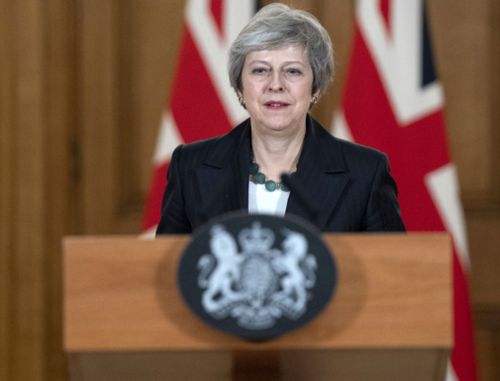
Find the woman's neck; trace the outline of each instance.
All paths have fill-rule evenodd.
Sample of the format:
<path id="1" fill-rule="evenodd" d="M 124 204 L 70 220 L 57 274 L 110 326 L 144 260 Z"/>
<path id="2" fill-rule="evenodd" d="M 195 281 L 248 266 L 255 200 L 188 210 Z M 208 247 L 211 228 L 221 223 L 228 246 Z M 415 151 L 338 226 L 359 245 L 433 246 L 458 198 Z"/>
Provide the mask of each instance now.
<path id="1" fill-rule="evenodd" d="M 301 151 L 305 133 L 305 127 L 293 134 L 283 134 L 263 135 L 252 131 L 252 144 L 254 161 L 259 163 L 260 171 L 265 174 L 267 179 L 279 182 L 281 181 L 280 176 L 284 173 L 290 173 L 295 171 Z"/>

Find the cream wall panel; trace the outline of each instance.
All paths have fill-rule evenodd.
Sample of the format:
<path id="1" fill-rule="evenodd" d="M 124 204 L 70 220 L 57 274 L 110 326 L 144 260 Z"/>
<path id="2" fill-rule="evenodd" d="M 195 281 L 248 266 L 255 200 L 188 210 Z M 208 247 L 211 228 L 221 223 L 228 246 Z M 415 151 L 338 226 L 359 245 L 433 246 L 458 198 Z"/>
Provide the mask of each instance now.
<path id="1" fill-rule="evenodd" d="M 64 378 L 63 356 L 61 348 L 60 305 L 60 236 L 70 227 L 66 218 L 70 209 L 65 201 L 70 195 L 68 184 L 68 128 L 73 126 L 68 118 L 74 108 L 71 94 L 74 90 L 74 79 L 67 74 L 75 64 L 63 60 L 73 54 L 73 41 L 68 31 L 71 27 L 71 1 L 62 4 L 62 0 L 48 0 L 43 4 L 37 1 L 24 1 L 10 2 L 1 0 L 0 5 L 0 53 L 3 58 L 0 62 L 0 124 L 1 140 L 0 235 L 1 239 L 0 280 L 0 380 L 58 380 Z"/>
<path id="2" fill-rule="evenodd" d="M 144 1 L 128 1 L 128 10 L 130 22 L 128 45 L 126 52 L 130 75 L 127 92 L 131 95 L 125 101 L 129 113 L 130 137 L 127 142 L 129 152 L 134 152 L 135 166 L 134 183 L 127 185 L 131 190 L 131 196 L 135 196 L 135 202 L 148 192 L 152 165 L 152 149 L 155 145 L 159 128 L 161 114 L 170 98 L 171 87 L 174 74 L 177 69 L 177 54 L 179 50 L 182 33 L 184 0 L 163 1 L 148 0 Z"/>
<path id="3" fill-rule="evenodd" d="M 79 2 L 77 43 L 78 47 L 78 109 L 77 113 L 79 125 L 78 138 L 81 177 L 80 181 L 81 201 L 80 207 L 82 233 L 113 233 L 113 217 L 116 210 L 117 201 L 120 197 L 117 174 L 119 144 L 117 132 L 120 127 L 118 107 L 120 79 L 119 74 L 119 54 L 117 35 L 119 24 L 119 2 L 115 0 L 87 0 Z"/>
<path id="4" fill-rule="evenodd" d="M 45 313 L 46 309 L 44 301 L 45 285 L 43 277 L 45 246 L 44 227 L 45 198 L 44 157 L 44 129 L 45 113 L 43 99 L 44 82 L 42 75 L 44 68 L 43 35 L 43 5 L 37 1 L 24 0 L 15 2 L 8 17 L 12 17 L 11 32 L 15 42 L 12 47 L 11 58 L 14 64 L 12 94 L 13 102 L 12 133 L 10 141 L 13 166 L 12 196 L 11 201 L 13 205 L 11 225 L 11 236 L 14 241 L 10 258 L 12 287 L 11 291 L 10 358 L 11 378 L 15 380 L 43 380 L 45 372 Z"/>
<path id="5" fill-rule="evenodd" d="M 492 140 L 493 128 L 493 115 L 496 110 L 491 98 L 494 82 L 490 79 L 493 72 L 492 47 L 498 43 L 492 40 L 492 27 L 496 23 L 492 17 L 492 7 L 495 2 L 490 0 L 466 1 L 440 0 L 442 1 L 428 1 L 431 25 L 436 55 L 438 72 L 444 84 L 446 108 L 446 116 L 452 153 L 458 168 L 462 193 L 467 201 L 477 203 L 490 198 L 493 185 L 493 176 L 495 165 L 493 158 L 493 152 L 498 143 Z"/>
<path id="6" fill-rule="evenodd" d="M 11 334 L 11 303 L 12 299 L 11 290 L 11 280 L 10 263 L 12 256 L 13 245 L 12 232 L 12 220 L 13 206 L 11 201 L 13 194 L 13 164 L 11 143 L 13 130 L 11 126 L 13 118 L 13 106 L 11 90 L 12 84 L 12 72 L 13 66 L 10 60 L 0 59 L 0 177 L 2 181 L 0 188 L 0 379 L 7 379 L 11 367 L 10 362 L 11 348 L 10 344 Z M 0 0 L 0 57 L 10 57 L 12 49 L 10 42 L 11 31 L 10 14 L 11 4 L 6 0 Z"/>
<path id="7" fill-rule="evenodd" d="M 46 58 L 46 68 L 44 76 L 45 94 L 46 125 L 44 129 L 44 151 L 46 163 L 44 170 L 46 199 L 46 208 L 44 216 L 46 240 L 46 247 L 44 264 L 46 291 L 44 302 L 46 306 L 46 314 L 45 335 L 47 340 L 45 358 L 47 381 L 61 381 L 66 379 L 66 363 L 62 348 L 62 302 L 61 287 L 62 283 L 61 244 L 61 237 L 75 232 L 75 207 L 76 203 L 74 159 L 74 148 L 77 122 L 76 109 L 76 61 L 74 44 L 76 27 L 75 23 L 76 11 L 74 2 L 65 0 L 45 0 L 44 5 L 46 40 L 45 44 Z"/>

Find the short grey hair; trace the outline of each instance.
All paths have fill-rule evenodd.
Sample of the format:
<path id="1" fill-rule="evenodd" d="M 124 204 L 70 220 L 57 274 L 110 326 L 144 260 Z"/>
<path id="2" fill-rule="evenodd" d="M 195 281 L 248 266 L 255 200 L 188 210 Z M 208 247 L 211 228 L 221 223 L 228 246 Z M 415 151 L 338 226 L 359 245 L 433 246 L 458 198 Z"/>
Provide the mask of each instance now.
<path id="1" fill-rule="evenodd" d="M 274 3 L 264 7 L 255 14 L 239 34 L 231 46 L 229 53 L 228 72 L 231 85 L 238 94 L 242 92 L 241 76 L 246 56 L 250 53 L 255 51 L 276 49 L 291 45 L 299 45 L 304 47 L 307 56 L 314 75 L 312 93 L 322 95 L 332 80 L 334 68 L 332 43 L 328 33 L 313 15 L 305 11 L 291 8 L 283 4 Z"/>

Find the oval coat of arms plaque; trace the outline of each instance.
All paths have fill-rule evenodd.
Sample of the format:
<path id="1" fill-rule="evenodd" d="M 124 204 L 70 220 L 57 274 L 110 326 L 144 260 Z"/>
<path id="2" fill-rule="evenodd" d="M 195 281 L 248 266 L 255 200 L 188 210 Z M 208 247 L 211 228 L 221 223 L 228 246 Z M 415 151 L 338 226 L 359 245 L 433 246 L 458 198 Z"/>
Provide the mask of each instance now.
<path id="1" fill-rule="evenodd" d="M 257 341 L 268 340 L 300 327 L 318 315 L 330 300 L 336 284 L 337 274 L 333 257 L 321 239 L 320 233 L 308 223 L 297 218 L 231 213 L 211 221 L 196 231 L 182 256 L 178 271 L 178 281 L 181 294 L 193 312 L 212 327 L 248 340 Z"/>

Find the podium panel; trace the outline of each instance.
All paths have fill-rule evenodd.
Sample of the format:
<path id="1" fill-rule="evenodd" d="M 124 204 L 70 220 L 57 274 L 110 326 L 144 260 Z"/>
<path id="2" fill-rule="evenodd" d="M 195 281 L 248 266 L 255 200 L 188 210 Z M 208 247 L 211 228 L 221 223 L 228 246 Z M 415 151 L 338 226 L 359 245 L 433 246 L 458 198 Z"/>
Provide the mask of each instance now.
<path id="1" fill-rule="evenodd" d="M 300 329 L 268 342 L 252 343 L 218 332 L 194 316 L 182 300 L 176 285 L 177 264 L 183 249 L 189 240 L 189 236 L 171 236 L 145 241 L 134 237 L 104 237 L 66 238 L 64 242 L 64 346 L 70 358 L 70 370 L 73 380 L 197 379 L 267 379 L 303 379 L 388 380 L 393 379 L 432 380 L 443 379 L 452 338 L 451 242 L 446 234 L 420 233 L 416 234 L 350 234 L 324 235 L 324 240 L 334 253 L 339 275 L 337 289 L 332 301 L 315 320 Z"/>

